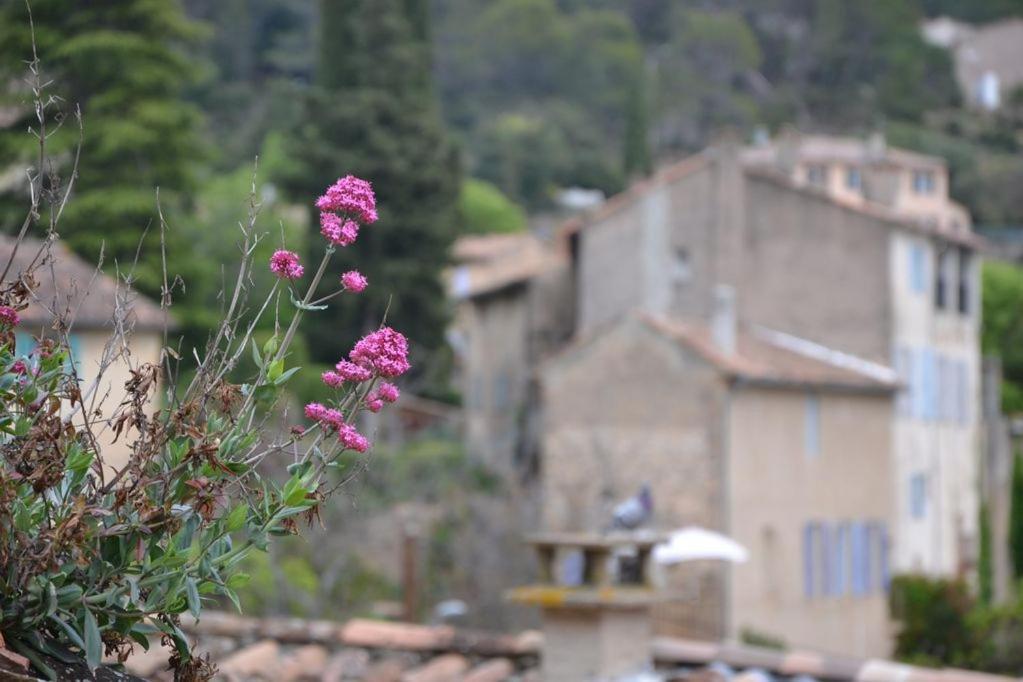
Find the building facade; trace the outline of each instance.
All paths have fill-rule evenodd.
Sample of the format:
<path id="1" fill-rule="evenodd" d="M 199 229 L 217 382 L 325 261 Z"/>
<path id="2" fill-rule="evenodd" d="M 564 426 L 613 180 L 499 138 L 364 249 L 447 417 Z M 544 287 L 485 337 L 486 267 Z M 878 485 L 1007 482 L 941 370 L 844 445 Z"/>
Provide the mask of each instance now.
<path id="1" fill-rule="evenodd" d="M 84 397 L 105 415 L 111 415 L 125 397 L 125 385 L 131 377 L 131 370 L 145 363 L 159 364 L 163 342 L 163 331 L 168 319 L 158 305 L 132 291 L 111 277 L 101 273 L 58 242 L 50 247 L 49 260 L 34 272 L 38 287 L 34 290 L 34 301 L 22 314 L 15 341 L 17 353 L 29 353 L 41 338 L 55 338 L 53 311 L 66 312 L 66 320 L 70 325 L 67 336 L 73 363 L 83 391 L 95 385 L 95 389 Z M 0 262 L 7 263 L 12 257 L 11 276 L 20 278 L 42 251 L 42 242 L 27 237 L 14 254 L 14 238 L 4 237 L 0 239 Z M 108 423 L 102 421 L 95 429 L 97 440 L 103 449 L 104 462 L 111 470 L 126 465 L 131 450 L 126 438 L 117 439 Z M 115 316 L 119 316 L 126 332 L 126 353 L 107 347 L 113 331 Z M 101 365 L 106 368 L 100 377 Z"/>
<path id="2" fill-rule="evenodd" d="M 879 136 L 866 140 L 792 135 L 746 150 L 727 141 L 655 174 L 562 227 L 555 254 L 563 264 L 546 271 L 570 300 L 568 346 L 533 346 L 519 357 L 541 389 L 537 415 L 543 527 L 548 530 L 599 530 L 613 504 L 645 480 L 656 487 L 658 528 L 700 524 L 734 535 L 758 557 L 734 571 L 689 567 L 688 586 L 700 586 L 699 613 L 663 611 L 658 621 L 663 630 L 700 622 L 705 632 L 736 635 L 746 626 L 829 650 L 881 653 L 888 639 L 883 592 L 892 571 L 955 575 L 971 569 L 977 552 L 979 352 L 978 245 L 965 210 L 947 197 L 948 173 L 942 160 L 888 147 Z M 682 353 L 636 329 L 636 315 L 699 328 L 716 338 L 722 290 L 729 291 L 736 328 L 802 359 L 797 363 L 772 355 L 785 381 L 750 384 L 740 348 L 737 368 L 713 353 Z M 848 369 L 886 384 L 887 389 L 849 390 L 848 382 L 816 385 L 804 373 L 814 363 Z M 535 321 L 548 297 L 527 295 L 535 277 L 522 274 L 518 301 Z M 820 461 L 797 451 L 814 433 L 820 444 Z M 490 307 L 484 296 L 463 298 L 477 308 Z M 841 615 L 859 613 L 844 626 Z M 639 338 L 650 347 L 629 346 Z"/>

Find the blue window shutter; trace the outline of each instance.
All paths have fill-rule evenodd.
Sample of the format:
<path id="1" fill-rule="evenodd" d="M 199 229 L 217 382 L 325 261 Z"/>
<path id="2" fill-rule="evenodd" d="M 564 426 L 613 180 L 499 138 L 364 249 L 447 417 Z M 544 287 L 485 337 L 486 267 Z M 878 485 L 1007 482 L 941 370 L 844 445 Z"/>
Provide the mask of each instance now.
<path id="1" fill-rule="evenodd" d="M 818 525 L 820 540 L 820 545 L 818 554 L 819 558 L 819 575 L 820 593 L 825 596 L 832 594 L 831 573 L 832 553 L 833 537 L 829 525 L 823 523 Z"/>
<path id="2" fill-rule="evenodd" d="M 853 522 L 852 527 L 852 593 L 857 596 L 861 596 L 867 594 L 867 586 L 866 567 L 867 563 L 866 548 L 866 528 L 861 522 Z"/>
<path id="3" fill-rule="evenodd" d="M 70 357 L 79 372 L 81 371 L 81 364 L 83 360 L 82 351 L 82 341 L 79 335 L 73 333 L 68 336 Z"/>
<path id="4" fill-rule="evenodd" d="M 910 352 L 912 381 L 910 386 L 911 404 L 911 412 L 912 416 L 919 419 L 924 417 L 925 410 L 924 405 L 924 380 L 923 357 L 922 353 L 920 349 L 911 349 Z"/>
<path id="5" fill-rule="evenodd" d="M 879 551 L 880 557 L 881 586 L 886 594 L 889 590 L 891 579 L 889 562 L 890 540 L 887 529 L 883 524 L 880 527 L 880 547 Z"/>
<path id="6" fill-rule="evenodd" d="M 805 400 L 804 417 L 804 449 L 807 456 L 812 458 L 820 455 L 820 407 L 819 398 L 814 395 L 808 395 Z"/>
<path id="7" fill-rule="evenodd" d="M 811 521 L 804 525 L 803 534 L 804 592 L 805 597 L 810 598 L 814 598 L 814 562 L 816 549 L 814 539 L 814 525 Z"/>
<path id="8" fill-rule="evenodd" d="M 868 595 L 873 593 L 878 586 L 879 578 L 875 570 L 877 559 L 876 534 L 876 530 L 873 523 L 868 523 L 864 525 L 864 594 Z"/>
<path id="9" fill-rule="evenodd" d="M 909 250 L 909 264 L 910 286 L 911 290 L 917 293 L 922 293 L 926 291 L 926 253 L 923 247 L 918 244 L 911 244 Z"/>
<path id="10" fill-rule="evenodd" d="M 917 519 L 925 518 L 927 506 L 927 494 L 926 475 L 922 473 L 915 473 L 910 478 L 910 513 L 912 518 Z"/>
<path id="11" fill-rule="evenodd" d="M 961 424 L 965 423 L 965 411 L 966 395 L 967 391 L 965 377 L 965 363 L 958 360 L 953 362 L 954 376 L 954 419 L 956 423 Z"/>
<path id="12" fill-rule="evenodd" d="M 33 338 L 30 334 L 23 332 L 15 332 L 15 352 L 19 355 L 27 355 L 35 346 L 35 342 Z"/>
<path id="13" fill-rule="evenodd" d="M 837 526 L 834 532 L 834 548 L 832 564 L 832 594 L 839 596 L 845 594 L 848 588 L 849 540 L 849 525 L 843 522 Z"/>

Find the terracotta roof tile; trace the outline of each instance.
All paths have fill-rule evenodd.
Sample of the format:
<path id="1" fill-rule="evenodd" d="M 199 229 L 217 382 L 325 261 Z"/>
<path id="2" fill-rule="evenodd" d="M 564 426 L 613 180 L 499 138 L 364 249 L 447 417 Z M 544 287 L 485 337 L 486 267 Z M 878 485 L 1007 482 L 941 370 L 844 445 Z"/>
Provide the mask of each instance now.
<path id="1" fill-rule="evenodd" d="M 514 672 L 514 666 L 508 659 L 502 658 L 490 660 L 475 667 L 464 676 L 462 682 L 500 682 L 509 678 Z"/>
<path id="2" fill-rule="evenodd" d="M 274 679 L 278 677 L 282 662 L 280 658 L 280 643 L 270 639 L 265 639 L 256 643 L 238 650 L 219 663 L 220 673 L 230 679 L 242 680 L 257 676 L 265 678 Z"/>
<path id="3" fill-rule="evenodd" d="M 458 654 L 447 654 L 432 659 L 426 663 L 402 674 L 401 682 L 457 682 L 469 668 L 469 662 L 465 657 Z"/>
<path id="4" fill-rule="evenodd" d="M 54 309 L 59 314 L 68 310 L 74 313 L 74 328 L 79 329 L 106 328 L 114 315 L 116 295 L 126 289 L 111 276 L 96 272 L 96 267 L 74 254 L 59 241 L 51 246 L 52 264 L 45 264 L 36 270 L 36 278 L 39 285 L 35 293 L 37 301 L 20 315 L 28 326 L 49 326 L 53 320 L 49 308 Z M 42 248 L 44 242 L 27 237 L 14 253 L 16 240 L 9 236 L 0 236 L 0 270 L 14 254 L 14 260 L 8 277 L 17 277 L 25 272 Z M 132 315 L 138 329 L 163 329 L 164 313 L 157 304 L 138 294 L 128 292 L 132 302 Z"/>
<path id="5" fill-rule="evenodd" d="M 890 368 L 789 335 L 758 328 L 754 330 L 741 330 L 737 335 L 736 352 L 727 354 L 715 345 L 709 326 L 703 321 L 661 317 L 645 314 L 641 318 L 652 328 L 681 343 L 726 374 L 755 383 L 844 388 L 854 388 L 890 391 L 898 387 L 897 375 Z"/>

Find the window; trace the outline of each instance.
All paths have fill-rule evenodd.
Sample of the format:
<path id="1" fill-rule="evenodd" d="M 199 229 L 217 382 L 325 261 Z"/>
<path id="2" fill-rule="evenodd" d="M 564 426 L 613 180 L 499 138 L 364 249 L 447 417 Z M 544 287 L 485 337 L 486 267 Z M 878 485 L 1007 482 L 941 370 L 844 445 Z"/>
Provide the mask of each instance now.
<path id="1" fill-rule="evenodd" d="M 804 594 L 808 599 L 816 597 L 867 596 L 877 591 L 887 589 L 889 580 L 888 558 L 889 554 L 889 539 L 884 524 L 872 520 L 834 523 L 807 522 L 803 528 L 803 572 Z"/>
<path id="2" fill-rule="evenodd" d="M 870 592 L 870 562 L 869 537 L 866 524 L 855 521 L 852 525 L 851 560 L 851 573 L 852 593 L 857 596 L 864 596 Z"/>
<path id="3" fill-rule="evenodd" d="M 948 279 L 951 266 L 951 252 L 945 249 L 938 257 L 937 266 L 935 270 L 935 285 L 934 289 L 935 303 L 936 308 L 940 310 L 946 309 L 949 305 L 949 300 Z"/>
<path id="4" fill-rule="evenodd" d="M 806 455 L 811 458 L 817 458 L 820 454 L 820 408 L 819 397 L 812 395 L 808 395 L 805 400 L 804 411 L 804 450 Z"/>
<path id="5" fill-rule="evenodd" d="M 912 412 L 912 389 L 913 385 L 912 366 L 912 353 L 910 349 L 901 347 L 896 350 L 894 361 L 894 368 L 902 385 L 897 395 L 896 402 L 896 411 L 899 416 L 910 416 Z"/>
<path id="6" fill-rule="evenodd" d="M 962 247 L 959 252 L 958 275 L 958 311 L 964 315 L 970 315 L 972 308 L 972 290 L 971 286 L 972 266 L 972 255 L 970 251 Z"/>
<path id="7" fill-rule="evenodd" d="M 830 595 L 841 596 L 847 592 L 848 586 L 848 570 L 850 562 L 850 531 L 848 523 L 840 523 L 834 531 L 832 543 L 833 557 L 831 565 L 832 571 L 830 582 Z"/>
<path id="8" fill-rule="evenodd" d="M 910 489 L 909 493 L 910 511 L 911 518 L 919 520 L 925 518 L 927 511 L 927 482 L 926 475 L 922 473 L 915 473 L 910 478 Z"/>
<path id="9" fill-rule="evenodd" d="M 862 177 L 860 169 L 856 167 L 847 167 L 845 174 L 845 182 L 847 189 L 855 191 L 861 190 L 862 186 Z"/>
<path id="10" fill-rule="evenodd" d="M 911 244 L 909 248 L 909 279 L 910 289 L 914 292 L 923 294 L 926 290 L 926 261 L 927 255 L 924 247 L 920 244 Z"/>
<path id="11" fill-rule="evenodd" d="M 671 274 L 673 282 L 677 285 L 682 285 L 688 283 L 692 278 L 692 268 L 688 250 L 684 248 L 676 248 L 672 265 L 672 270 Z"/>
<path id="12" fill-rule="evenodd" d="M 827 181 L 828 171 L 826 166 L 821 164 L 808 165 L 806 169 L 806 174 L 807 182 L 812 185 L 823 187 L 827 185 Z"/>
<path id="13" fill-rule="evenodd" d="M 819 550 L 819 543 L 818 539 L 819 529 L 817 523 L 809 522 L 804 525 L 803 532 L 803 570 L 804 596 L 811 598 L 817 594 L 816 585 L 817 572 L 815 567 Z"/>
<path id="14" fill-rule="evenodd" d="M 929 195 L 934 193 L 936 189 L 936 179 L 934 171 L 928 170 L 914 170 L 912 177 L 912 185 L 914 193 L 924 195 Z"/>

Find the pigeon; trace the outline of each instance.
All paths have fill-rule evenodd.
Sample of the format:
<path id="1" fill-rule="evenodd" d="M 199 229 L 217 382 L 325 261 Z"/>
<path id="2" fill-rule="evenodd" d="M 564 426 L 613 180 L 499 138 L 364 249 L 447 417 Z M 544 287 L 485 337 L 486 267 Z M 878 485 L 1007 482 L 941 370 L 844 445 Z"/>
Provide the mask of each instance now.
<path id="1" fill-rule="evenodd" d="M 612 528 L 622 530 L 633 530 L 639 528 L 651 518 L 653 511 L 653 500 L 649 485 L 643 484 L 636 495 L 616 505 L 613 510 Z"/>

